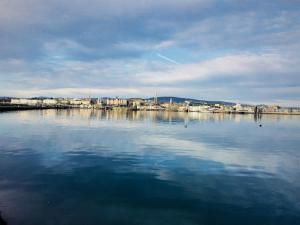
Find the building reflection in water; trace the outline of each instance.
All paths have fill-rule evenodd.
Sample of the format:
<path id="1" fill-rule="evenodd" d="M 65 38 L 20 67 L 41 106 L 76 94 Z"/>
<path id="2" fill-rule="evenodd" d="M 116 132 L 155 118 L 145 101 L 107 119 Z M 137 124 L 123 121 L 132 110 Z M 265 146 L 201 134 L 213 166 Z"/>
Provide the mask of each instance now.
<path id="1" fill-rule="evenodd" d="M 298 115 L 270 115 L 266 114 L 262 115 L 246 114 L 233 114 L 217 113 L 181 112 L 159 111 L 138 111 L 116 110 L 108 110 L 110 111 L 87 109 L 71 109 L 57 110 L 52 109 L 48 110 L 21 111 L 17 112 L 18 116 L 16 119 L 21 120 L 21 122 L 30 122 L 34 123 L 32 115 L 37 114 L 45 120 L 56 120 L 57 122 L 68 121 L 72 121 L 75 123 L 79 121 L 89 122 L 98 120 L 105 121 L 129 121 L 136 122 L 141 121 L 155 124 L 158 123 L 167 123 L 171 124 L 175 123 L 177 124 L 182 123 L 182 127 L 188 127 L 189 123 L 197 121 L 202 122 L 208 121 L 216 123 L 220 122 L 233 121 L 236 123 L 247 122 L 279 122 L 283 120 L 287 120 L 291 121 L 300 119 Z"/>
<path id="2" fill-rule="evenodd" d="M 1 205 L 6 204 L 5 213 L 6 218 L 16 218 L 16 224 L 35 224 L 87 224 L 72 222 L 81 220 L 81 215 L 94 216 L 95 220 L 103 221 L 103 215 L 108 215 L 106 210 L 111 208 L 112 202 L 123 210 L 131 210 L 130 218 L 139 213 L 139 208 L 148 213 L 148 218 L 157 217 L 152 208 L 163 210 L 170 219 L 166 224 L 171 224 L 185 213 L 188 219 L 190 215 L 211 217 L 211 212 L 221 212 L 219 206 L 223 209 L 223 224 L 236 224 L 238 223 L 225 221 L 244 208 L 248 212 L 261 212 L 265 215 L 269 215 L 269 222 L 276 219 L 278 208 L 284 209 L 283 213 L 291 220 L 295 218 L 292 213 L 299 216 L 299 129 L 299 116 L 265 115 L 256 118 L 253 114 L 228 114 L 140 111 L 107 111 L 83 109 L 70 110 L 35 110 L 3 113 L 0 119 L 0 160 L 0 173 L 3 177 L 0 192 Z M 48 219 L 58 214 L 60 218 L 66 218 L 66 213 L 73 212 L 74 205 L 78 205 L 71 221 L 44 223 L 44 211 L 48 211 Z M 251 213 L 246 214 L 242 213 L 240 217 L 256 218 L 252 224 L 258 224 L 262 216 Z M 120 208 L 113 208 L 112 219 L 120 212 Z M 201 220 L 197 216 L 195 222 L 187 224 L 201 224 Z M 263 129 L 257 127 L 256 121 L 263 124 Z M 178 210 L 171 214 L 169 209 L 174 207 Z M 228 216 L 228 207 L 235 213 Z M 181 203 L 191 201 L 189 207 Z M 106 224 L 123 224 L 114 221 Z M 264 208 L 270 209 L 269 214 L 265 213 Z M 145 213 L 139 217 L 144 221 Z M 167 202 L 166 208 L 159 207 Z M 85 206 L 92 205 L 95 210 Z M 296 224 L 291 222 L 278 224 Z M 38 221 L 40 214 L 42 222 Z"/>

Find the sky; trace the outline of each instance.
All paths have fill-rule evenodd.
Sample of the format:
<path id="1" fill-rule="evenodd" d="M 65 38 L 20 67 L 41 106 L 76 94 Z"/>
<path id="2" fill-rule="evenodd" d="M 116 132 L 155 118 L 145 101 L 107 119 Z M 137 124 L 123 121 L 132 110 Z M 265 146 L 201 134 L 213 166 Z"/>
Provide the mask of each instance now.
<path id="1" fill-rule="evenodd" d="M 39 96 L 66 97 L 102 97 L 106 96 L 133 97 L 151 97 L 157 92 L 159 96 L 167 96 L 188 97 L 209 100 L 221 100 L 255 104 L 263 103 L 290 106 L 300 106 L 300 0 L 151 0 L 23 0 L 0 0 L 0 96 L 30 97 Z"/>

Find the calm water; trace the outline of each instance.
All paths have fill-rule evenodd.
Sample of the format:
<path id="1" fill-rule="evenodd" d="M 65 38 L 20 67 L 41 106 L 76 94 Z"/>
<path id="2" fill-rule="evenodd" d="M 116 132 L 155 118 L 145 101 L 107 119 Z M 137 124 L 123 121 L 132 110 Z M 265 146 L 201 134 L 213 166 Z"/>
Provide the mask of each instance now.
<path id="1" fill-rule="evenodd" d="M 263 224 L 293 225 L 300 224 L 300 116 L 264 116 L 259 120 L 254 120 L 253 115 L 238 115 L 137 112 L 130 113 L 106 112 L 86 110 L 47 110 L 0 113 L 0 210 L 9 225 L 76 225 L 123 224 L 134 225 L 185 224 L 189 225 L 196 224 L 210 225 Z"/>

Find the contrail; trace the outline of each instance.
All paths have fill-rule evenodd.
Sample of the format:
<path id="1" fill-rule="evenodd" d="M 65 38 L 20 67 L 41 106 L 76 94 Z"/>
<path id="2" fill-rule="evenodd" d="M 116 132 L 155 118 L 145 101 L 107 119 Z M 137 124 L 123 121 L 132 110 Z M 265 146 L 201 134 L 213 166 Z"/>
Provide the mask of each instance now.
<path id="1" fill-rule="evenodd" d="M 174 60 L 171 59 L 159 53 L 157 53 L 157 56 L 165 60 L 174 64 L 178 64 L 176 65 L 180 64 Z"/>

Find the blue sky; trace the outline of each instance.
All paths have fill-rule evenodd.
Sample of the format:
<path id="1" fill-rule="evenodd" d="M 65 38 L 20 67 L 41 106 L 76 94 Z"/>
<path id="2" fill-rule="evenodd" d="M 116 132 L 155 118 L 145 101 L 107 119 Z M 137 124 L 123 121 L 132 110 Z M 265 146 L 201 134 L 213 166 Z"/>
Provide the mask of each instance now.
<path id="1" fill-rule="evenodd" d="M 300 106 L 300 0 L 267 0 L 263 1 L 249 0 L 163 0 L 159 1 L 143 0 L 81 0 L 0 0 L 0 95 L 25 97 L 40 96 L 85 97 L 90 95 L 94 97 L 109 96 L 134 97 L 151 97 L 157 91 L 159 96 L 177 96 L 213 100 L 223 100 L 250 103 L 265 103 Z"/>

